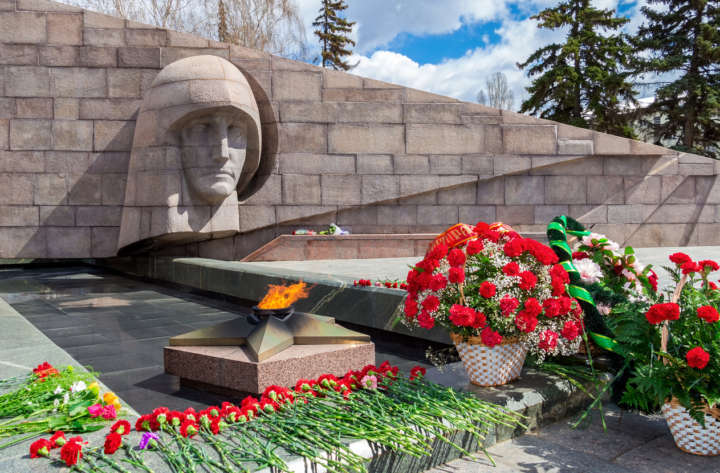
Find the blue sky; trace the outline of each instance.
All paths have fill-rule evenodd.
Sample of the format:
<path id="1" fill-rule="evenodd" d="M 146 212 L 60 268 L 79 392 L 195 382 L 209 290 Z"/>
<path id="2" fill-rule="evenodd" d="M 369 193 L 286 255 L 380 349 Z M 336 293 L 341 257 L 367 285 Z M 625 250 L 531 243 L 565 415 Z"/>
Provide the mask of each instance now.
<path id="1" fill-rule="evenodd" d="M 515 109 L 519 106 L 530 80 L 514 64 L 523 61 L 536 49 L 549 43 L 563 40 L 563 32 L 539 30 L 529 17 L 545 8 L 558 4 L 558 0 L 347 0 L 347 18 L 356 22 L 352 37 L 357 41 L 352 61 L 359 64 L 352 72 L 364 76 L 426 90 L 460 99 L 473 101 L 489 75 L 498 71 L 505 73 L 515 94 Z M 647 0 L 593 0 L 594 5 L 601 8 L 617 8 L 619 12 L 631 18 L 627 31 L 634 32 L 642 21 L 639 9 Z M 298 0 L 309 34 L 312 30 L 311 23 L 319 6 L 319 0 Z"/>

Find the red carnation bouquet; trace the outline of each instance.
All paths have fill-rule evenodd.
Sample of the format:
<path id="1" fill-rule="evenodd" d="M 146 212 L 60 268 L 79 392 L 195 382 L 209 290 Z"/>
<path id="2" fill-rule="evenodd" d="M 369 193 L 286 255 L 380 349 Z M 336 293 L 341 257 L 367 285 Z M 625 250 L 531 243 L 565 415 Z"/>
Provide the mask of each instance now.
<path id="1" fill-rule="evenodd" d="M 489 225 L 481 222 L 465 235 L 461 243 L 439 238 L 421 261 L 410 270 L 407 277 L 408 293 L 404 308 L 407 323 L 430 330 L 437 324 L 448 330 L 455 340 L 479 337 L 483 345 L 491 347 L 507 342 L 519 342 L 541 361 L 548 355 L 569 355 L 577 352 L 581 339 L 583 314 L 578 302 L 567 295 L 566 288 L 569 278 L 554 252 L 547 246 L 534 240 L 522 237 L 507 226 L 500 224 Z"/>
<path id="2" fill-rule="evenodd" d="M 720 268 L 716 262 L 709 260 L 693 261 L 691 257 L 683 253 L 676 253 L 670 256 L 673 267 L 667 267 L 677 285 L 674 291 L 665 293 L 660 302 L 652 305 L 645 300 L 628 301 L 613 310 L 614 316 L 607 321 L 615 336 L 616 350 L 634 363 L 634 369 L 623 396 L 623 401 L 634 407 L 646 410 L 652 410 L 673 399 L 684 407 L 699 423 L 710 419 L 702 414 L 715 406 L 720 429 L 720 315 L 720 291 L 715 283 L 710 280 L 711 275 Z M 720 444 L 716 449 L 720 454 Z"/>

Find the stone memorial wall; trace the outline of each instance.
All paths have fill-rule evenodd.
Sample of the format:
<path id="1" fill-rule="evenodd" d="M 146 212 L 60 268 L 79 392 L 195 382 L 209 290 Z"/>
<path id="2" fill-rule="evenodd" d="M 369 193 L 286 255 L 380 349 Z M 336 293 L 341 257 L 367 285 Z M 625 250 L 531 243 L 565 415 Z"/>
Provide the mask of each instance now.
<path id="1" fill-rule="evenodd" d="M 202 241 L 164 249 L 163 253 L 239 260 L 276 236 L 298 228 L 321 228 L 333 222 L 356 233 L 417 233 L 441 231 L 455 222 L 503 221 L 522 231 L 542 231 L 553 216 L 566 213 L 624 243 L 640 246 L 720 245 L 720 162 L 639 142 L 585 130 L 292 61 L 260 52 L 41 0 L 0 0 L 0 258 L 80 258 L 113 256 L 117 251 L 133 142 L 146 131 L 134 129 L 143 98 L 161 69 L 182 58 L 211 54 L 231 61 L 245 77 L 257 104 L 262 138 L 262 161 L 272 166 L 260 169 L 262 186 L 238 205 L 237 235 L 207 231 Z M 153 214 L 139 224 L 152 227 Z"/>

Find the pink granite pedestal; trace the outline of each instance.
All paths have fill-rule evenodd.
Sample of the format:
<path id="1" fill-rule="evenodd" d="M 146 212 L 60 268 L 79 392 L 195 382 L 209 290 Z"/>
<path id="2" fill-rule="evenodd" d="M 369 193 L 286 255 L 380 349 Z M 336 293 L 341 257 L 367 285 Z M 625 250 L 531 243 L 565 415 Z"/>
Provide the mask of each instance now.
<path id="1" fill-rule="evenodd" d="M 311 379 L 326 373 L 343 376 L 350 369 L 358 370 L 366 365 L 375 363 L 374 343 L 358 343 L 352 344 L 294 345 L 261 362 L 252 361 L 242 346 L 169 346 L 164 348 L 164 372 L 181 377 L 181 384 L 222 394 L 262 393 L 267 386 L 274 385 L 293 387 L 297 380 L 302 378 Z"/>

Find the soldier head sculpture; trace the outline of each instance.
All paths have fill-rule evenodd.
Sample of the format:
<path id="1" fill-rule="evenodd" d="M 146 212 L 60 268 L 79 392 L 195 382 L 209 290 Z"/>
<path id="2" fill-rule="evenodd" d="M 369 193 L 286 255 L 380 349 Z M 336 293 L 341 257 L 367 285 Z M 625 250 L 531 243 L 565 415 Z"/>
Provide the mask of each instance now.
<path id="1" fill-rule="evenodd" d="M 239 230 L 238 201 L 246 199 L 261 187 L 268 174 L 261 171 L 261 131 L 258 107 L 249 84 L 241 72 L 227 60 L 214 56 L 200 55 L 179 60 L 168 65 L 158 74 L 145 96 L 136 123 L 118 246 L 120 254 L 128 254 L 174 244 L 232 235 Z"/>

